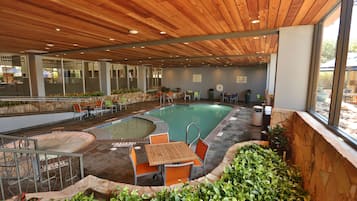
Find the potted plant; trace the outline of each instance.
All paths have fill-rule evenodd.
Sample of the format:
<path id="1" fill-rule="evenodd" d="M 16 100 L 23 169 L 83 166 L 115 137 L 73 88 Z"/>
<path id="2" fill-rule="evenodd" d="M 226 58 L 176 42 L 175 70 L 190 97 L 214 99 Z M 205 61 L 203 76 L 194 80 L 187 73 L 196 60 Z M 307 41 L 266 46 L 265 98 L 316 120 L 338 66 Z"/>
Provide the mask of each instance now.
<path id="1" fill-rule="evenodd" d="M 249 89 L 247 89 L 245 93 L 245 103 L 248 104 L 250 102 L 251 90 Z"/>
<path id="2" fill-rule="evenodd" d="M 269 129 L 269 137 L 268 135 L 269 144 L 270 148 L 275 151 L 281 156 L 282 156 L 283 160 L 285 160 L 287 152 L 288 152 L 288 139 L 286 135 L 285 136 L 286 128 L 283 127 L 279 125 L 274 126 L 276 127 L 270 128 Z"/>

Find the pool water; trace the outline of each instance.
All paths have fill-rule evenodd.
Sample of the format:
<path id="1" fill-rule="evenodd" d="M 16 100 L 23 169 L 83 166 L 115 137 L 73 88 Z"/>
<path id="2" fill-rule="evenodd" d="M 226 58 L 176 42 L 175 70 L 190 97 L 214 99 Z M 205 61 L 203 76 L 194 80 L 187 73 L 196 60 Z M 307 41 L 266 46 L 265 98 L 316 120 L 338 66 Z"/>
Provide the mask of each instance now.
<path id="1" fill-rule="evenodd" d="M 205 138 L 232 109 L 232 107 L 222 105 L 208 104 L 191 104 L 189 105 L 176 105 L 170 106 L 155 110 L 145 113 L 145 115 L 149 115 L 164 120 L 169 126 L 169 130 L 170 140 L 175 141 L 185 141 L 186 128 L 188 124 L 192 122 L 196 122 L 200 129 L 201 133 L 201 138 Z M 189 131 L 188 141 L 190 142 L 196 138 L 198 130 L 193 126 L 192 126 Z"/>
<path id="2" fill-rule="evenodd" d="M 98 140 L 119 139 L 144 138 L 155 130 L 155 125 L 150 121 L 144 119 L 138 118 L 132 117 L 134 118 L 130 118 L 114 122 L 112 124 L 108 125 L 104 125 L 98 128 L 96 128 L 89 131 L 94 134 Z"/>

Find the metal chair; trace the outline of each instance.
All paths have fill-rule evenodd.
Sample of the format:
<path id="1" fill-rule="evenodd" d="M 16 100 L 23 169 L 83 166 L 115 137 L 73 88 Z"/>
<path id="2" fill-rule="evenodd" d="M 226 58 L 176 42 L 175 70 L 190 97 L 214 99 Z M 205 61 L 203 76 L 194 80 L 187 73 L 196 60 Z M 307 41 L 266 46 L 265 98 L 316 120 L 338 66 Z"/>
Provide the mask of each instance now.
<path id="1" fill-rule="evenodd" d="M 104 102 L 105 108 L 110 109 L 111 109 L 112 113 L 115 111 L 117 112 L 118 110 L 117 106 L 113 104 L 112 100 L 105 100 Z"/>
<path id="2" fill-rule="evenodd" d="M 76 114 L 80 114 L 79 115 L 80 120 L 82 120 L 83 116 L 86 117 L 84 116 L 88 116 L 88 110 L 82 110 L 80 104 L 76 103 L 72 105 L 74 106 L 73 107 L 74 111 L 73 118 L 76 118 Z"/>
<path id="3" fill-rule="evenodd" d="M 189 94 L 193 93 L 189 91 L 185 91 L 184 96 L 185 103 L 188 98 L 189 102 L 191 99 L 191 95 Z"/>
<path id="4" fill-rule="evenodd" d="M 183 183 L 189 181 L 193 164 L 193 162 L 187 162 L 189 163 L 175 164 L 165 164 L 164 167 L 164 185 L 167 186 L 179 183 Z"/>
<path id="5" fill-rule="evenodd" d="M 161 133 L 159 134 L 155 134 L 149 135 L 150 144 L 154 144 L 167 143 L 169 142 L 169 134 L 167 133 Z"/>
<path id="6" fill-rule="evenodd" d="M 194 91 L 193 96 L 193 100 L 200 100 L 200 91 Z"/>
<path id="7" fill-rule="evenodd" d="M 138 184 L 137 183 L 137 178 L 143 176 L 153 174 L 157 174 L 160 172 L 158 166 L 149 166 L 149 163 L 144 163 L 138 164 L 137 162 L 137 158 L 136 153 L 134 147 L 130 147 L 129 157 L 131 161 L 133 167 L 134 173 L 134 185 Z"/>
<path id="8" fill-rule="evenodd" d="M 95 106 L 93 111 L 95 111 L 93 112 L 97 114 L 98 113 L 102 114 L 100 115 L 103 116 L 103 111 L 104 113 L 103 106 L 103 101 L 101 98 L 99 101 L 98 99 L 95 103 Z"/>
<path id="9" fill-rule="evenodd" d="M 196 155 L 200 158 L 193 161 L 194 165 L 194 167 L 201 168 L 202 168 L 204 172 L 204 170 L 206 157 L 208 152 L 209 146 L 204 140 L 200 139 L 198 139 L 195 150 Z"/>

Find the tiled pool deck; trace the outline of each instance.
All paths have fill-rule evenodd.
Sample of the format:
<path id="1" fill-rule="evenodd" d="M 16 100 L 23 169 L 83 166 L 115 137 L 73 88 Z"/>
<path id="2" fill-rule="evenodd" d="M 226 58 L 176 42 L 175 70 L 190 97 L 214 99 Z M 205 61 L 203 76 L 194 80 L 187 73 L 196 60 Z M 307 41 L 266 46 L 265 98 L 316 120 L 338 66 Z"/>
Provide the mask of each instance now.
<path id="1" fill-rule="evenodd" d="M 119 147 L 114 151 L 110 150 L 117 141 L 113 140 L 106 140 L 104 141 L 96 141 L 85 149 L 81 151 L 84 155 L 85 176 L 91 174 L 101 178 L 124 183 L 133 183 L 133 169 L 129 160 L 128 153 L 128 148 L 125 143 L 119 144 Z M 252 108 L 236 105 L 235 108 L 231 114 L 231 118 L 226 118 L 219 127 L 220 132 L 218 136 L 210 136 L 206 139 L 210 143 L 210 148 L 207 156 L 206 165 L 206 172 L 210 171 L 220 163 L 224 155 L 229 147 L 238 142 L 254 139 L 260 139 L 260 127 L 250 126 Z M 146 111 L 151 110 L 160 106 L 158 102 L 144 102 L 130 105 L 127 110 L 112 114 L 107 114 L 101 117 L 81 121 L 79 120 L 70 121 L 34 129 L 14 133 L 13 135 L 29 136 L 47 133 L 52 130 L 62 130 L 79 131 L 101 124 L 105 121 L 127 117 L 131 115 L 142 113 Z M 161 179 L 153 180 L 151 176 L 138 178 L 138 185 L 162 185 Z M 148 142 L 145 140 L 140 140 L 135 146 L 142 147 L 137 152 L 139 162 L 145 162 L 146 158 L 145 152 L 143 145 Z M 202 172 L 194 172 L 193 177 L 198 177 Z"/>

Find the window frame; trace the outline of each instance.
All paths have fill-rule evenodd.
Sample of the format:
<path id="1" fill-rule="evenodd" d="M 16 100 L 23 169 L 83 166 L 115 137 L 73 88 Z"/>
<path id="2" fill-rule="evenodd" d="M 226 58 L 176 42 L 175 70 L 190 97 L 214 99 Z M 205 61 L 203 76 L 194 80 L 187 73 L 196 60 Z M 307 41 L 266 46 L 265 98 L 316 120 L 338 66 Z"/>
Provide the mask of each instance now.
<path id="1" fill-rule="evenodd" d="M 357 149 L 357 140 L 339 128 L 339 121 L 341 110 L 341 105 L 343 97 L 343 85 L 345 77 L 347 58 L 349 45 L 350 31 L 354 1 L 352 0 L 343 0 L 337 3 L 331 11 L 321 20 L 314 27 L 312 52 L 311 57 L 309 79 L 307 103 L 307 112 L 309 113 L 326 126 L 330 130 L 334 132 L 337 136 L 341 138 L 355 149 Z M 324 21 L 340 6 L 340 22 L 337 42 L 335 59 L 335 67 L 333 75 L 333 82 L 332 87 L 330 108 L 328 118 L 327 120 L 315 111 L 316 95 L 318 78 L 320 70 L 320 61 L 322 41 L 323 25 Z"/>

